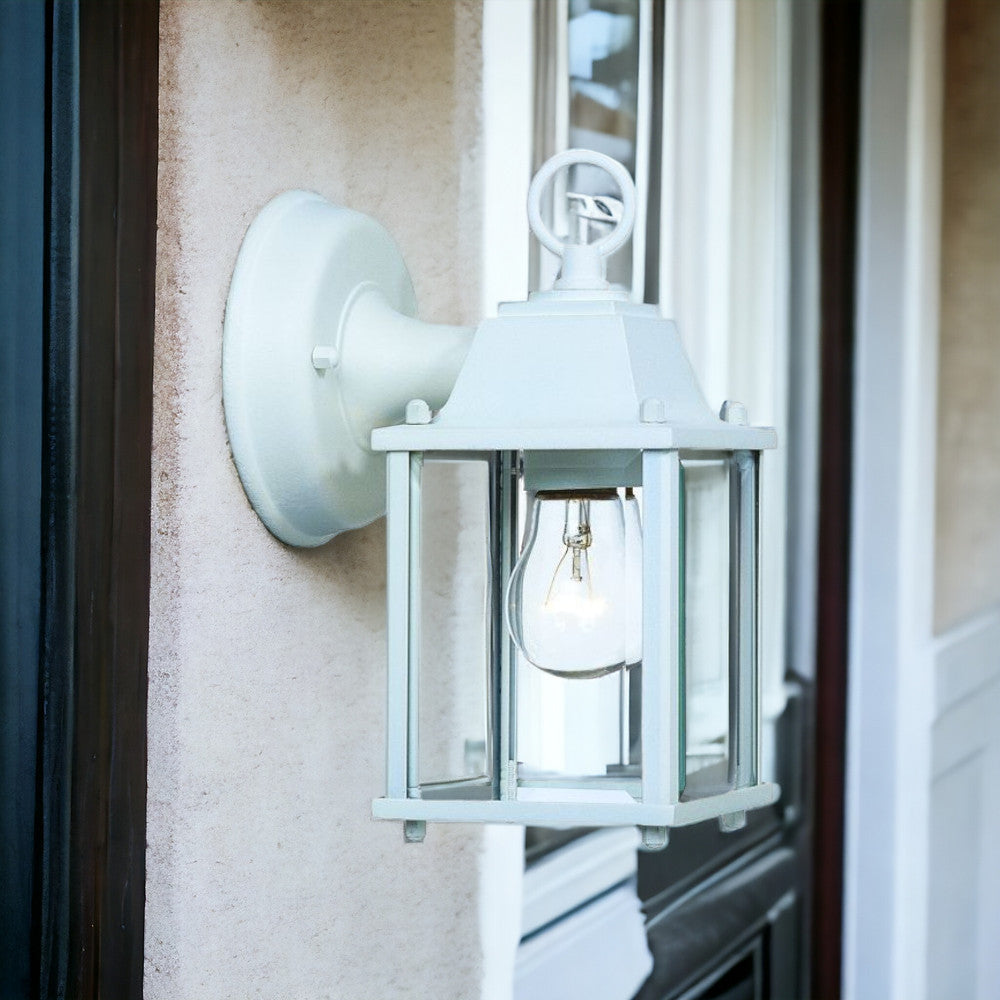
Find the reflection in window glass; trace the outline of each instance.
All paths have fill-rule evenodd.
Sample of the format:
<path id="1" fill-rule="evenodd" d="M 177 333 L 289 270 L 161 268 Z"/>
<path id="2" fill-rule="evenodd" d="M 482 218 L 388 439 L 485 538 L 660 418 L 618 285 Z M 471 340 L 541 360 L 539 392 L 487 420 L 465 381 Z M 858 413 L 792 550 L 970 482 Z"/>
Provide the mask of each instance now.
<path id="1" fill-rule="evenodd" d="M 638 1 L 634 0 L 575 0 L 570 4 L 568 29 L 569 77 L 569 146 L 594 149 L 618 160 L 635 175 L 638 59 Z M 581 171 L 598 171 L 584 166 Z"/>
<path id="2" fill-rule="evenodd" d="M 420 782 L 436 782 L 489 776 L 487 701 L 487 654 L 489 638 L 486 611 L 489 593 L 488 532 L 487 516 L 489 477 L 486 461 L 435 461 L 425 458 L 422 475 L 421 644 L 419 707 Z"/>
<path id="3" fill-rule="evenodd" d="M 581 147 L 604 153 L 619 161 L 636 176 L 639 73 L 639 0 L 571 0 L 567 8 L 569 20 L 558 28 L 565 32 L 567 61 L 552 97 L 564 106 L 548 108 L 551 122 L 566 138 L 556 143 L 558 148 Z M 621 201 L 616 186 L 602 170 L 588 165 L 575 165 L 554 182 L 549 210 L 552 230 L 570 242 L 592 242 L 607 234 L 620 219 Z M 608 280 L 632 288 L 632 254 L 631 241 L 608 261 Z M 557 261 L 542 259 L 538 287 L 550 287 L 556 276 Z"/>
<path id="4" fill-rule="evenodd" d="M 702 460 L 682 458 L 684 500 L 684 605 L 683 609 L 685 678 L 687 711 L 686 724 L 688 774 L 719 762 L 725 757 L 728 728 L 729 592 L 729 507 L 730 501 L 729 462 L 719 459 Z"/>

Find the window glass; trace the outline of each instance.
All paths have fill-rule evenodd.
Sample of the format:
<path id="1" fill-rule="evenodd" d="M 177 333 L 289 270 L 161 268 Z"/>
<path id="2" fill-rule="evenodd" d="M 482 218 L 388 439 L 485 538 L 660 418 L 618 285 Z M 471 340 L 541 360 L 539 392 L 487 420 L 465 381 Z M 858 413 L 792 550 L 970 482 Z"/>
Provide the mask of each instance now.
<path id="1" fill-rule="evenodd" d="M 560 77 L 542 102 L 550 133 L 563 132 L 563 136 L 552 149 L 580 147 L 604 153 L 621 162 L 635 178 L 637 162 L 640 79 L 640 0 L 572 0 L 565 8 L 552 3 L 550 16 L 561 9 L 568 13 L 565 24 L 550 26 L 565 37 L 566 61 L 556 70 Z M 589 165 L 574 165 L 555 179 L 546 209 L 552 230 L 570 242 L 593 242 L 610 231 L 620 217 L 621 201 L 614 182 L 600 169 Z M 608 280 L 628 288 L 633 286 L 632 240 L 608 261 Z M 559 261 L 546 252 L 541 257 L 536 287 L 550 287 L 556 276 Z"/>
<path id="2" fill-rule="evenodd" d="M 685 678 L 687 775 L 712 767 L 723 781 L 726 776 L 728 721 L 729 635 L 730 505 L 729 462 L 725 459 L 690 459 L 682 457 L 683 507 L 683 657 Z"/>
<path id="3" fill-rule="evenodd" d="M 488 617 L 489 581 L 488 530 L 489 467 L 486 461 L 437 461 L 426 455 L 421 478 L 421 613 L 420 617 L 419 770 L 421 783 L 484 777 L 489 774 L 487 704 L 489 622 Z"/>

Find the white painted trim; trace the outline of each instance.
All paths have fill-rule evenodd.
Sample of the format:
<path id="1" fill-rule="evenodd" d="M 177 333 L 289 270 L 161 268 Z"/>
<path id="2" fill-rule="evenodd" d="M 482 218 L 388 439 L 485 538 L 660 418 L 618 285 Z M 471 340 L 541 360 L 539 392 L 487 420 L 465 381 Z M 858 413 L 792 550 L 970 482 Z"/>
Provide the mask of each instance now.
<path id="1" fill-rule="evenodd" d="M 934 655 L 936 666 L 935 710 L 938 717 L 960 701 L 974 696 L 1000 673 L 1000 606 L 995 606 L 939 635 L 934 642 Z"/>
<path id="2" fill-rule="evenodd" d="M 482 315 L 495 317 L 498 302 L 523 300 L 527 297 L 529 268 L 529 236 L 525 209 L 532 168 L 534 61 L 534 0 L 484 0 L 482 30 L 482 105 L 483 221 L 481 289 Z M 521 933 L 521 901 L 524 852 L 524 828 L 517 826 L 485 826 L 483 832 L 479 887 L 479 932 L 483 962 L 481 1000 L 508 1000 L 512 996 L 515 957 Z"/>
<path id="3" fill-rule="evenodd" d="M 484 0 L 482 31 L 483 59 L 482 94 L 483 227 L 481 280 L 483 316 L 495 316 L 499 301 L 521 301 L 527 298 L 529 266 L 529 233 L 525 209 L 532 170 L 532 145 L 534 66 L 533 62 L 534 0 Z"/>
<path id="4" fill-rule="evenodd" d="M 522 936 L 527 936 L 618 884 L 636 876 L 637 852 L 641 839 L 634 826 L 596 831 L 543 858 L 526 871 L 524 881 Z"/>
<path id="5" fill-rule="evenodd" d="M 790 243 L 791 9 L 786 3 L 739 0 L 736 6 L 730 260 L 730 323 L 728 337 L 728 395 L 746 403 L 752 424 L 768 423 L 778 430 L 778 448 L 761 458 L 761 607 L 760 636 L 764 717 L 773 719 L 784 710 L 786 658 L 785 632 L 787 460 L 788 446 Z"/>
<path id="6" fill-rule="evenodd" d="M 783 434 L 788 418 L 789 317 L 788 304 L 791 250 L 788 244 L 790 151 L 788 147 L 792 109 L 790 10 L 779 0 L 760 10 L 759 0 L 726 0 L 709 4 L 697 0 L 666 0 L 661 262 L 660 287 L 664 312 L 680 319 L 689 350 L 715 406 L 728 394 L 741 366 L 731 359 L 748 357 L 754 361 L 745 396 L 755 423 L 777 419 Z M 487 216 L 486 247 L 512 218 L 522 219 L 521 205 L 505 185 L 510 177 L 489 178 L 495 150 L 503 150 L 497 163 L 530 162 L 530 134 L 517 134 L 509 151 L 511 119 L 492 139 L 491 93 L 504 115 L 509 81 L 491 85 L 490 58 L 513 60 L 519 82 L 531 52 L 530 23 L 499 41 L 490 34 L 499 26 L 498 7 L 509 32 L 508 6 L 525 0 L 486 0 L 484 11 L 484 118 L 487 179 L 484 195 L 488 205 L 498 191 L 507 191 L 503 205 Z M 785 461 L 782 456 L 765 472 L 765 520 L 761 542 L 773 558 L 765 569 L 765 585 L 777 599 L 766 613 L 764 662 L 773 667 L 764 695 L 766 717 L 779 713 L 784 703 L 784 591 Z M 487 259 L 484 271 L 485 308 L 491 313 L 497 297 L 514 300 L 522 295 L 496 289 L 514 287 L 490 278 L 491 267 L 518 278 L 527 273 L 519 261 Z M 739 69 L 740 109 L 768 128 L 746 128 L 736 135 L 738 26 L 746 26 Z M 740 178 L 740 189 L 754 206 L 749 212 L 733 202 L 736 174 L 747 157 L 754 161 L 753 177 Z M 735 293 L 750 299 L 752 316 L 733 328 L 730 305 Z M 514 99 L 519 108 L 525 105 L 520 83 L 515 81 Z M 504 81 L 505 67 L 495 78 Z M 500 223 L 491 229 L 494 214 Z"/>
<path id="7" fill-rule="evenodd" d="M 933 779 L 938 779 L 973 754 L 981 752 L 993 744 L 1000 748 L 1000 739 L 997 735 L 996 721 L 1000 713 L 1000 607 L 994 606 L 972 619 L 958 625 L 936 638 L 933 644 L 934 669 L 936 685 L 933 751 Z"/>
<path id="8" fill-rule="evenodd" d="M 924 1000 L 927 973 L 919 957 L 925 954 L 928 928 L 929 822 L 934 676 L 932 643 L 934 474 L 936 426 L 937 308 L 941 137 L 940 122 L 943 5 L 940 0 L 889 0 L 865 5 L 864 23 L 859 204 L 853 515 L 846 814 L 844 962 L 843 995 L 851 1000 Z"/>
<path id="9" fill-rule="evenodd" d="M 634 996 L 652 969 L 653 961 L 648 948 L 640 905 L 633 886 L 626 884 L 573 913 L 523 944 L 519 952 L 513 997 L 517 1000 L 625 1000 Z"/>
<path id="10" fill-rule="evenodd" d="M 1000 734 L 995 723 L 1000 714 L 1000 606 L 995 606 L 939 636 L 934 643 L 934 669 L 937 682 L 933 745 L 933 786 L 931 850 L 947 855 L 936 862 L 929 881 L 934 920 L 947 926 L 944 934 L 929 937 L 925 964 L 930 985 L 937 991 L 930 996 L 959 995 L 984 1000 L 994 997 L 1000 977 L 1000 954 L 995 946 L 1000 937 L 1000 867 L 996 863 L 994 846 L 996 829 L 1000 823 L 1000 792 L 995 781 L 1000 768 Z M 974 775 L 978 785 L 967 789 L 963 807 L 955 809 L 954 788 L 969 778 L 962 775 Z M 958 854 L 952 846 L 957 838 L 966 850 Z M 954 942 L 957 935 L 964 953 L 955 954 Z"/>
<path id="11" fill-rule="evenodd" d="M 665 0 L 660 293 L 663 314 L 675 319 L 687 352 L 711 408 L 717 410 L 725 398 L 739 399 L 748 406 L 752 424 L 772 424 L 778 431 L 778 449 L 763 458 L 761 485 L 761 574 L 763 601 L 761 620 L 762 705 L 765 719 L 778 717 L 786 704 L 786 552 L 790 352 L 791 224 L 792 32 L 794 11 L 787 4 L 770 0 Z M 720 690 L 706 700 L 725 700 Z"/>
<path id="12" fill-rule="evenodd" d="M 519 826 L 485 825 L 483 829 L 479 887 L 478 924 L 482 961 L 481 1000 L 509 1000 L 512 995 L 516 956 L 521 933 L 524 850 L 524 828 Z"/>
<path id="13" fill-rule="evenodd" d="M 660 304 L 664 314 L 677 321 L 686 349 L 708 399 L 718 407 L 729 392 L 728 358 L 733 127 L 736 15 L 736 2 L 703 3 L 698 0 L 665 0 L 663 131 L 662 147 L 660 263 Z"/>

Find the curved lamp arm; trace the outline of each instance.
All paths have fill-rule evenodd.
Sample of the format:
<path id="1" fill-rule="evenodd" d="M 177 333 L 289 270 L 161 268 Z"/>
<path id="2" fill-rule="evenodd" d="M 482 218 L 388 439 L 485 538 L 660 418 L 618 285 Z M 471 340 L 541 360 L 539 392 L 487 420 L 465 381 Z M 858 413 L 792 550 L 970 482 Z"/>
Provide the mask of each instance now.
<path id="1" fill-rule="evenodd" d="M 423 323 L 414 318 L 416 307 L 411 281 L 396 245 L 382 227 L 362 214 L 333 205 L 310 191 L 289 191 L 273 199 L 252 223 L 240 250 L 227 301 L 223 341 L 223 401 L 232 454 L 247 496 L 268 529 L 284 543 L 317 547 L 341 532 L 362 526 L 380 517 L 385 511 L 385 457 L 370 450 L 372 428 L 402 421 L 407 401 L 420 397 L 436 410 L 447 400 L 471 341 L 472 329 Z"/>

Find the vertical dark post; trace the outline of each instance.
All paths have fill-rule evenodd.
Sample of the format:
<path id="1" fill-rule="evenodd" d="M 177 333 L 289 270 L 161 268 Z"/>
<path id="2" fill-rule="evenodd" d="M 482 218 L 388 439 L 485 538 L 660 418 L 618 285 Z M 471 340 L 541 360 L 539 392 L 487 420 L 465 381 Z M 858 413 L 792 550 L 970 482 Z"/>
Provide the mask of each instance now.
<path id="1" fill-rule="evenodd" d="M 857 191 L 862 7 L 860 0 L 824 0 L 822 14 L 821 140 L 821 398 L 818 569 L 814 823 L 812 886 L 812 996 L 817 1000 L 835 1000 L 841 994 L 845 757 L 848 646 L 849 556 L 850 543 Z"/>
<path id="2" fill-rule="evenodd" d="M 158 3 L 135 0 L 89 0 L 80 4 L 78 403 L 75 697 L 72 762 L 68 996 L 140 1000 L 142 993 L 143 963 L 150 475 L 156 214 Z"/>
<path id="3" fill-rule="evenodd" d="M 69 938 L 70 789 L 75 653 L 75 569 L 78 395 L 77 336 L 79 221 L 78 183 L 79 7 L 77 0 L 55 0 L 49 5 L 50 19 L 47 202 L 47 264 L 45 302 L 44 421 L 42 534 L 43 538 L 43 580 L 41 630 L 38 781 L 35 840 L 37 879 L 35 906 L 37 926 L 37 995 L 41 998 L 66 997 Z"/>

